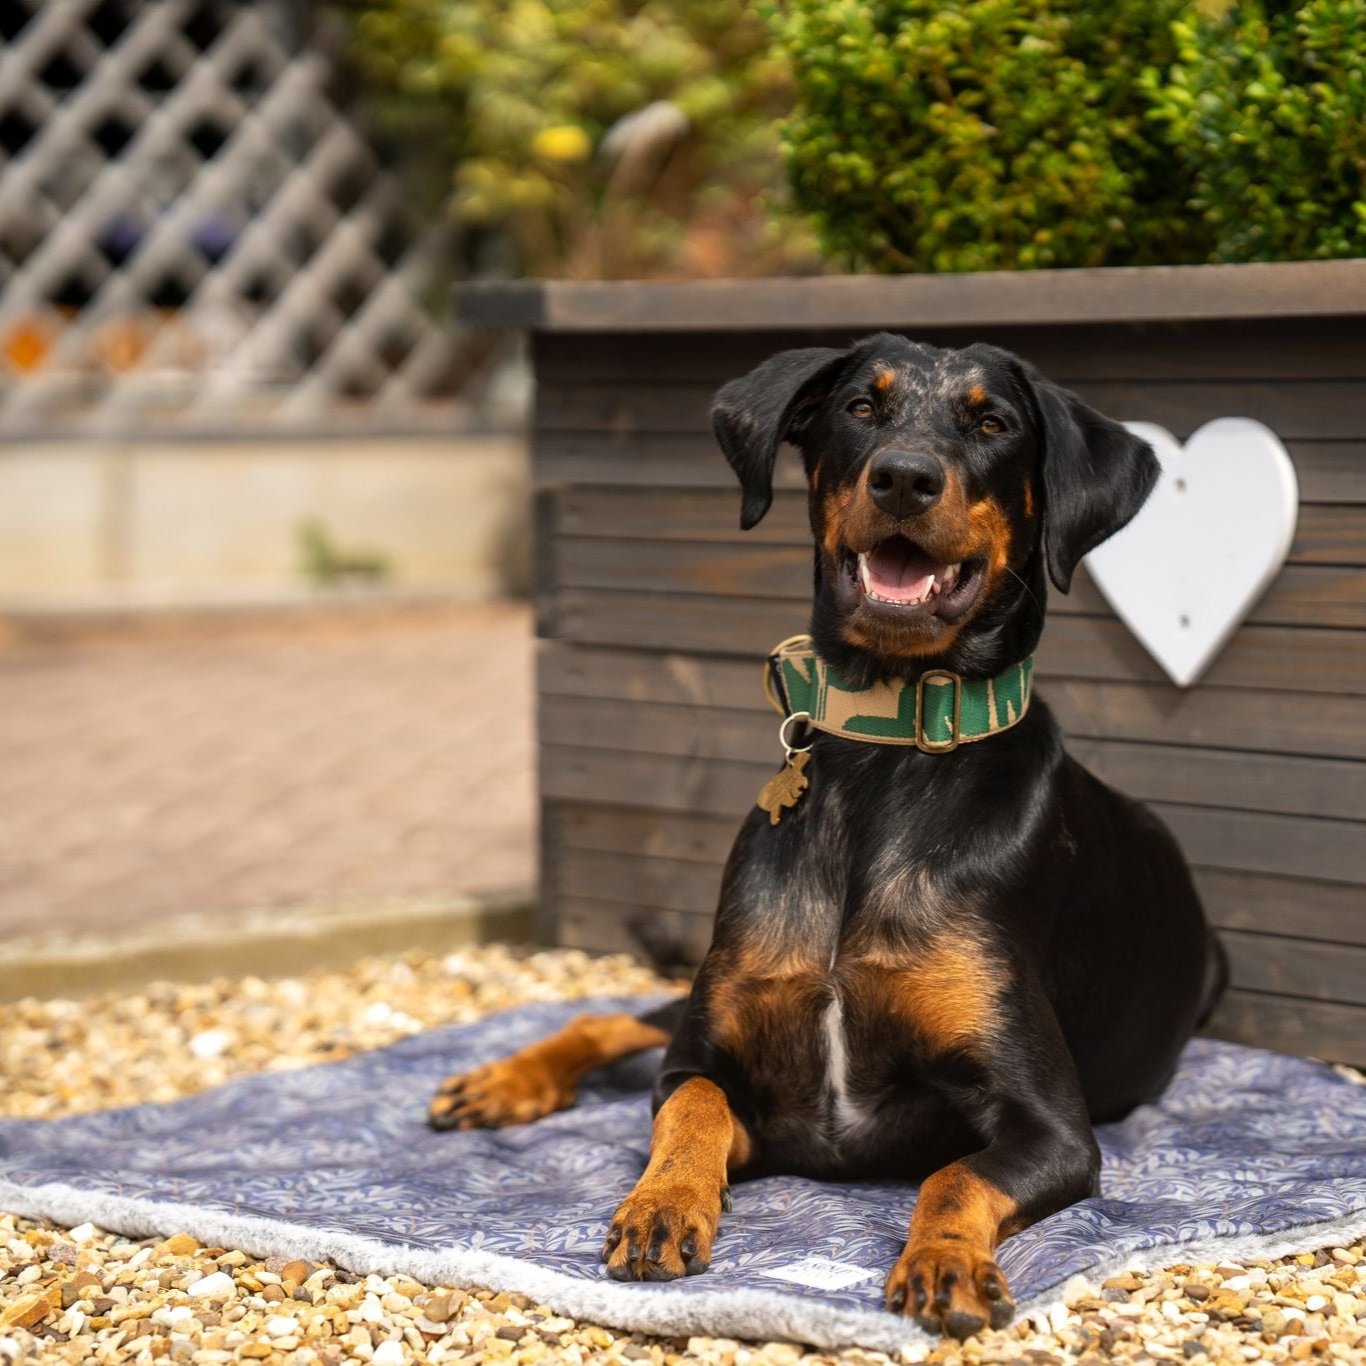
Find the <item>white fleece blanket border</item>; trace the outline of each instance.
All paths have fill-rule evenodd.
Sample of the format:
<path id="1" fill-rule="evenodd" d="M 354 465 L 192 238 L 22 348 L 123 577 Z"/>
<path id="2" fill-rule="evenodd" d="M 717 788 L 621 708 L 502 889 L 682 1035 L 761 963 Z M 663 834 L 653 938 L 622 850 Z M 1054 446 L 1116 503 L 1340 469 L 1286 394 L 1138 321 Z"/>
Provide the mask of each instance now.
<path id="1" fill-rule="evenodd" d="M 332 1262 L 355 1274 L 406 1275 L 429 1286 L 447 1284 L 524 1294 L 564 1315 L 607 1326 L 665 1336 L 703 1336 L 805 1343 L 825 1350 L 856 1346 L 888 1352 L 931 1346 L 931 1339 L 912 1325 L 883 1313 L 837 1309 L 779 1291 L 723 1290 L 670 1297 L 667 1285 L 633 1285 L 576 1278 L 507 1256 L 457 1248 L 434 1252 L 262 1217 L 229 1214 L 197 1206 L 115 1196 L 58 1183 L 28 1187 L 0 1179 L 0 1207 L 21 1217 L 49 1219 L 68 1228 L 88 1222 L 102 1229 L 140 1237 L 186 1232 L 207 1246 L 238 1247 L 257 1256 L 285 1256 Z M 1304 1225 L 1264 1235 L 1223 1237 L 1196 1243 L 1166 1243 L 1119 1257 L 1088 1274 L 1092 1283 L 1125 1269 L 1144 1270 L 1175 1262 L 1269 1259 L 1341 1244 L 1366 1236 L 1366 1209 L 1335 1220 Z M 1037 1318 L 1045 1331 L 1047 1316 L 1064 1300 L 1061 1286 L 1018 1306 L 1018 1314 Z"/>

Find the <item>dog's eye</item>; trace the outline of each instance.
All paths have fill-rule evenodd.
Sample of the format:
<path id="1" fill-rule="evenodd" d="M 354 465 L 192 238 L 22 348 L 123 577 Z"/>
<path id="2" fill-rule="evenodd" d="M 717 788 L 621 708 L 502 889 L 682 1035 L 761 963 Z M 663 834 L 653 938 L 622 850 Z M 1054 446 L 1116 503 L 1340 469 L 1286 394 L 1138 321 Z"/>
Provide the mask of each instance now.
<path id="1" fill-rule="evenodd" d="M 980 431 L 985 434 L 992 435 L 1002 434 L 1006 429 L 1004 421 L 995 415 L 986 415 L 980 419 L 978 426 Z"/>
<path id="2" fill-rule="evenodd" d="M 874 416 L 875 410 L 872 402 L 865 398 L 860 398 L 852 401 L 847 408 L 848 413 L 858 419 L 869 419 Z"/>

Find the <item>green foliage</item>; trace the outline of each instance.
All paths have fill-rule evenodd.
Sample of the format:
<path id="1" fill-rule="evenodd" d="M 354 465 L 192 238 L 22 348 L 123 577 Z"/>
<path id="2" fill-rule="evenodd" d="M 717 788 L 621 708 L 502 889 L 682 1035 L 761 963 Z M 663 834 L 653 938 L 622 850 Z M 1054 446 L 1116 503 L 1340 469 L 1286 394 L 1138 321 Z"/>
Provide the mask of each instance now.
<path id="1" fill-rule="evenodd" d="M 356 52 L 403 143 L 440 168 L 440 195 L 475 245 L 513 244 L 501 268 L 551 276 L 776 273 L 810 265 L 809 226 L 826 254 L 857 270 L 944 271 L 1366 255 L 1366 4 L 1358 0 L 760 0 L 758 7 L 741 0 L 351 0 Z M 797 211 L 784 202 L 779 150 Z M 624 143 L 621 124 L 646 111 Z"/>
<path id="2" fill-rule="evenodd" d="M 1138 82 L 1144 65 L 1165 68 L 1176 54 L 1170 22 L 1187 7 L 1179 0 L 985 0 L 952 6 L 939 0 L 790 0 L 771 15 L 780 44 L 793 63 L 799 99 L 785 129 L 785 151 L 797 203 L 814 215 L 823 249 L 860 269 L 956 271 L 1170 260 L 1191 249 L 1182 193 L 1144 127 L 1147 104 Z"/>
<path id="3" fill-rule="evenodd" d="M 379 582 L 389 576 L 391 566 L 388 556 L 377 550 L 342 550 L 326 527 L 317 519 L 308 519 L 299 524 L 297 531 L 304 576 L 319 587 L 330 587 L 353 581 Z"/>
<path id="4" fill-rule="evenodd" d="M 1210 259 L 1225 261 L 1300 259 L 1366 255 L 1366 7 L 1358 0 L 1311 0 L 1303 5 L 1264 2 L 1235 5 L 1223 20 L 1193 20 L 1177 24 L 1178 60 L 1164 80 L 1151 73 L 1145 83 L 1156 107 L 1153 115 L 1192 181 L 1191 204 L 1213 235 Z"/>
<path id="5" fill-rule="evenodd" d="M 791 100 L 785 63 L 773 52 L 763 20 L 742 0 L 370 0 L 350 5 L 357 58 L 373 86 L 383 91 L 391 125 L 444 165 L 452 183 L 451 211 L 461 223 L 509 235 L 516 249 L 512 267 L 536 274 L 610 275 L 771 270 L 792 264 L 804 234 L 794 219 L 770 219 L 768 200 L 782 187 L 774 124 Z M 603 142 L 617 121 L 665 100 L 673 109 L 626 153 L 610 156 Z"/>

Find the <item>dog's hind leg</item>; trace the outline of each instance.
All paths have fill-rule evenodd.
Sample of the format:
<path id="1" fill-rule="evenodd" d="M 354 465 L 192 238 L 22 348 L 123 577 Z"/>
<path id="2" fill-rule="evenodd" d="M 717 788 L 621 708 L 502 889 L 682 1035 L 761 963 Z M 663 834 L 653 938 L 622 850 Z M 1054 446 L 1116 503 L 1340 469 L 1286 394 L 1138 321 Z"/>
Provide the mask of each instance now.
<path id="1" fill-rule="evenodd" d="M 668 1044 L 681 1004 L 671 1004 L 639 1017 L 628 1014 L 584 1015 L 571 1021 L 555 1035 L 525 1048 L 508 1058 L 489 1063 L 446 1079 L 429 1105 L 429 1121 L 435 1129 L 497 1128 L 529 1122 L 571 1105 L 580 1081 L 591 1071 L 634 1053 Z"/>

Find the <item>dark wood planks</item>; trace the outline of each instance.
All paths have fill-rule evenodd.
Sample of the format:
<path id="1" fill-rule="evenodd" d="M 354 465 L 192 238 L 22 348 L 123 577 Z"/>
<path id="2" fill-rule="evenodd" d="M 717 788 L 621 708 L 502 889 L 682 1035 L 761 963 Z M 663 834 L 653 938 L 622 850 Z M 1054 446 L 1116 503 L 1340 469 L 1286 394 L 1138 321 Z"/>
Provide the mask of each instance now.
<path id="1" fill-rule="evenodd" d="M 1039 689 L 1070 737 L 1128 739 L 1269 752 L 1366 759 L 1365 707 L 1359 697 L 1316 693 L 1311 703 L 1293 694 L 1202 686 L 1183 691 L 1161 683 L 1106 682 L 1052 677 L 1040 680 Z M 596 647 L 559 642 L 542 646 L 540 685 L 543 693 L 643 700 L 680 701 L 706 707 L 750 708 L 770 716 L 760 694 L 760 671 L 751 653 L 739 658 Z"/>
<path id="2" fill-rule="evenodd" d="M 805 494 L 789 489 L 777 492 L 767 517 L 746 534 L 738 528 L 739 500 L 730 490 L 685 488 L 619 488 L 603 486 L 577 486 L 563 491 L 556 502 L 559 534 L 632 540 L 644 538 L 701 543 L 733 543 L 739 546 L 775 544 L 810 550 L 810 537 Z M 1366 565 L 1366 504 L 1303 505 L 1288 560 L 1290 564 Z M 628 563 L 623 560 L 623 573 L 629 573 Z"/>
<path id="3" fill-rule="evenodd" d="M 1358 823 L 1199 807 L 1155 801 L 1151 805 L 1179 838 L 1193 864 L 1203 867 L 1343 882 L 1366 887 L 1366 856 Z M 721 863 L 728 852 L 736 827 L 736 817 L 688 810 L 567 804 L 554 807 L 563 845 L 606 853 L 633 853 L 644 847 L 651 857 Z M 676 771 L 687 761 L 654 758 L 660 774 Z"/>
<path id="4" fill-rule="evenodd" d="M 661 593 L 710 594 L 741 598 L 778 598 L 806 604 L 809 600 L 813 558 L 808 546 L 742 541 L 724 544 L 648 538 L 616 538 L 567 535 L 556 537 L 554 578 L 562 587 L 617 590 L 628 576 L 632 589 Z M 1366 567 L 1327 567 L 1289 564 L 1247 618 L 1255 624 L 1332 626 L 1353 629 L 1366 629 Z M 1051 594 L 1048 608 L 1052 613 L 1103 615 L 1112 610 L 1082 566 L 1068 594 Z"/>
<path id="5" fill-rule="evenodd" d="M 1331 758 L 1314 758 L 1166 744 L 1098 739 L 1072 739 L 1070 752 L 1106 782 L 1141 799 L 1340 820 L 1358 820 L 1366 810 L 1366 764 Z M 619 703 L 608 700 L 548 696 L 541 701 L 541 733 L 573 740 L 564 748 L 758 766 L 744 775 L 756 791 L 782 757 L 776 741 L 776 719 L 766 712 L 703 708 L 667 703 L 641 702 L 624 711 Z M 661 767 L 646 781 L 620 790 L 633 803 L 658 806 L 675 790 L 687 800 L 690 774 Z M 589 754 L 579 754 L 575 762 L 589 770 L 596 760 Z M 744 810 L 744 803 L 700 808 L 719 811 Z M 1362 844 L 1366 844 L 1366 826 L 1361 827 Z"/>
<path id="6" fill-rule="evenodd" d="M 804 613 L 790 600 L 565 588 L 550 603 L 552 635 L 593 644 L 761 658 L 773 644 L 805 627 Z M 1213 663 L 1201 681 L 1209 686 L 1366 696 L 1366 675 L 1360 668 L 1361 635 L 1350 631 L 1246 625 Z M 1117 618 L 1056 614 L 1035 657 L 1042 677 L 1162 683 L 1166 675 Z"/>
<path id="7" fill-rule="evenodd" d="M 1194 870 L 1197 886 L 1213 925 L 1241 937 L 1243 959 L 1254 953 L 1274 957 L 1288 943 L 1318 943 L 1329 955 L 1346 946 L 1357 951 L 1345 960 L 1360 965 L 1359 951 L 1366 951 L 1366 923 L 1360 915 L 1340 915 L 1349 906 L 1359 911 L 1362 891 L 1357 887 L 1198 867 Z M 578 849 L 556 834 L 553 875 L 558 893 L 649 911 L 663 909 L 711 921 L 719 891 L 722 864 L 716 862 L 661 858 L 635 853 Z M 1359 992 L 1361 984 L 1353 975 L 1350 987 L 1329 993 L 1334 999 Z M 557 815 L 568 808 L 556 802 L 552 809 Z M 1275 966 L 1255 971 L 1274 974 Z"/>
<path id="8" fill-rule="evenodd" d="M 661 282 L 489 281 L 462 283 L 455 291 L 456 313 L 467 322 L 572 333 L 672 333 L 688 344 L 697 333 L 766 330 L 953 326 L 978 328 L 1012 325 L 1168 322 L 1176 320 L 1225 320 L 1229 332 L 1250 319 L 1330 318 L 1361 313 L 1366 290 L 1366 263 L 1355 260 L 1224 265 L 1128 267 L 939 275 L 861 276 Z"/>
<path id="9" fill-rule="evenodd" d="M 650 486 L 727 489 L 738 509 L 738 495 L 733 474 L 720 455 L 709 432 L 638 433 L 549 431 L 538 432 L 535 445 L 536 477 L 543 487 L 565 488 L 578 484 L 611 488 Z M 1302 504 L 1366 502 L 1366 442 L 1355 440 L 1286 441 L 1287 449 L 1296 465 Z M 798 458 L 785 449 L 775 472 L 776 488 L 802 490 L 806 486 Z"/>
<path id="10" fill-rule="evenodd" d="M 1205 1032 L 1213 1036 L 1293 1054 L 1305 1054 L 1333 1061 L 1362 1062 L 1366 1057 L 1363 1042 L 1363 1022 L 1366 1012 L 1359 1006 L 1320 1003 L 1301 998 L 1233 989 L 1228 993 Z"/>
<path id="11" fill-rule="evenodd" d="M 1090 404 L 1120 421 L 1141 420 L 1162 425 L 1182 440 L 1201 424 L 1221 416 L 1238 415 L 1265 422 L 1284 440 L 1355 440 L 1366 427 L 1366 391 L 1358 380 L 1287 380 L 1275 385 L 1245 380 L 1132 381 L 1088 380 L 1074 384 L 1075 391 Z M 586 381 L 552 388 L 537 398 L 536 429 L 632 433 L 707 432 L 715 383 L 673 380 L 665 375 L 646 385 L 628 386 L 606 381 Z"/>
<path id="12" fill-rule="evenodd" d="M 1366 340 L 1358 318 L 1248 320 L 1234 330 L 1219 322 L 1153 322 L 1118 329 L 1112 324 L 1082 324 L 1067 328 L 995 324 L 966 327 L 912 325 L 897 329 L 916 340 L 950 348 L 986 341 L 1025 357 L 1058 383 L 1071 386 L 1088 381 L 1213 381 L 1358 379 L 1366 370 Z M 666 381 L 720 384 L 781 349 L 817 345 L 844 346 L 861 335 L 851 329 L 827 328 L 757 332 L 740 329 L 710 335 L 704 344 L 681 343 L 676 335 L 642 332 L 568 336 L 542 333 L 535 338 L 534 361 L 538 373 L 551 374 L 562 384 L 602 381 L 632 386 Z"/>
<path id="13" fill-rule="evenodd" d="M 947 345 L 981 337 L 1017 351 L 1115 416 L 1161 422 L 1181 437 L 1217 415 L 1258 416 L 1286 440 L 1301 479 L 1301 520 L 1289 564 L 1198 688 L 1172 688 L 1082 574 L 1068 599 L 1053 595 L 1039 683 L 1080 759 L 1113 784 L 1153 803 L 1184 845 L 1212 920 L 1225 932 L 1236 984 L 1213 1026 L 1227 1037 L 1366 1062 L 1366 383 L 1366 325 L 1358 315 L 1142 323 L 1029 326 L 1024 320 L 918 326 L 914 334 Z M 783 345 L 843 344 L 861 328 L 810 313 L 719 330 L 597 330 L 581 316 L 572 335 L 541 330 L 534 346 L 540 388 L 533 465 L 541 495 L 540 554 L 542 778 L 546 893 L 563 943 L 640 952 L 639 919 L 693 962 L 704 951 L 722 863 L 738 822 L 778 760 L 773 718 L 759 697 L 758 657 L 780 637 L 804 628 L 810 569 L 803 472 L 790 450 L 779 459 L 774 510 L 752 533 L 740 534 L 734 480 L 709 435 L 707 412 L 713 389 Z"/>

